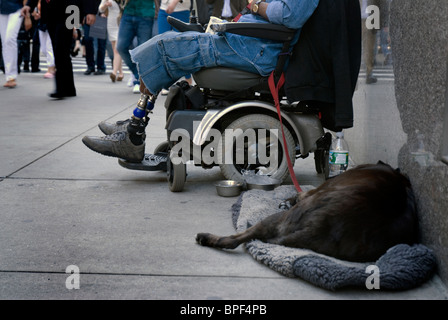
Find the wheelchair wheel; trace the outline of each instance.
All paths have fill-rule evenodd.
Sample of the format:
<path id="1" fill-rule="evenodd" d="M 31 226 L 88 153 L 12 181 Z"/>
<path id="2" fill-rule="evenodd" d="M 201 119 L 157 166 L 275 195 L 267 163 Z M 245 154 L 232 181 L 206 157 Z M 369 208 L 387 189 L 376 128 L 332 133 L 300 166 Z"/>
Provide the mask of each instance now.
<path id="1" fill-rule="evenodd" d="M 329 174 L 329 151 L 327 150 L 316 150 L 314 156 L 316 172 L 320 174 L 324 174 L 324 178 L 328 180 Z"/>
<path id="2" fill-rule="evenodd" d="M 222 174 L 228 179 L 244 182 L 243 173 L 246 170 L 252 171 L 263 174 L 282 181 L 289 175 L 287 160 L 284 153 L 281 128 L 279 120 L 270 116 L 262 114 L 251 114 L 239 118 L 230 124 L 222 134 L 222 138 L 223 144 L 222 148 L 218 148 L 218 158 L 221 162 L 220 167 Z M 284 126 L 285 137 L 291 161 L 294 164 L 296 152 L 294 140 L 289 130 Z M 232 150 L 226 150 L 226 135 L 227 129 L 234 133 L 233 138 Z M 276 135 L 270 134 L 270 129 L 275 129 Z M 229 164 L 228 157 L 232 158 Z M 240 138 L 244 135 L 244 139 Z"/>
<path id="3" fill-rule="evenodd" d="M 328 179 L 329 175 L 329 150 L 331 145 L 332 139 L 332 135 L 328 132 L 316 142 L 318 147 L 314 154 L 315 166 L 317 174 L 323 174 L 325 179 Z"/>
<path id="4" fill-rule="evenodd" d="M 175 192 L 181 192 L 183 189 L 185 184 L 186 178 L 186 165 L 185 163 L 175 164 L 171 162 L 170 156 L 168 156 L 167 161 L 167 178 L 170 191 Z"/>
<path id="5" fill-rule="evenodd" d="M 169 151 L 169 142 L 167 141 L 163 141 L 165 142 L 162 142 L 155 148 L 153 153 L 156 154 L 160 152 L 164 152 L 164 153 Z"/>

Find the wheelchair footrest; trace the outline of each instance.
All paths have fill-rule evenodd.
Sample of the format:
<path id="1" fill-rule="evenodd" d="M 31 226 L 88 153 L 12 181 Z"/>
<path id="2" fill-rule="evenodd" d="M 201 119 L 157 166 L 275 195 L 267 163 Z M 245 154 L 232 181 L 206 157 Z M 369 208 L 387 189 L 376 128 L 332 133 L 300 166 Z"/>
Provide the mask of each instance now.
<path id="1" fill-rule="evenodd" d="M 168 153 L 164 152 L 160 152 L 155 154 L 145 154 L 144 159 L 139 163 L 131 162 L 121 159 L 117 160 L 122 167 L 133 170 L 152 171 L 167 171 L 167 163 Z"/>

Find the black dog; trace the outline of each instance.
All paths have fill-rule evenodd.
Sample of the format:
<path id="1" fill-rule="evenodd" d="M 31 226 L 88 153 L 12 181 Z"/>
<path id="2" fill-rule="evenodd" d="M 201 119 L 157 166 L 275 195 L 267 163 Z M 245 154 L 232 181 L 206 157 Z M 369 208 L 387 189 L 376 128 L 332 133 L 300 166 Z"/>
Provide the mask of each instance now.
<path id="1" fill-rule="evenodd" d="M 200 245 L 220 248 L 233 249 L 245 242 L 255 239 L 270 243 L 299 248 L 304 248 L 343 260 L 364 262 L 376 260 L 391 247 L 401 243 L 412 244 L 417 241 L 418 227 L 415 199 L 409 179 L 383 162 L 375 164 L 361 165 L 327 181 L 317 188 L 298 195 L 297 202 L 291 209 L 271 215 L 242 233 L 226 237 L 220 237 L 206 233 L 197 234 L 196 240 Z"/>

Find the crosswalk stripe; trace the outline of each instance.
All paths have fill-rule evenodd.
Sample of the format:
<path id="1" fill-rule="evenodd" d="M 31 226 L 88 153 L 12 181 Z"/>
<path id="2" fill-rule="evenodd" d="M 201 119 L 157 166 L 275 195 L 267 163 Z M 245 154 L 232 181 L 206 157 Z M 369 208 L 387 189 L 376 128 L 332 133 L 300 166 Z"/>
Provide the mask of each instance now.
<path id="1" fill-rule="evenodd" d="M 73 72 L 76 73 L 82 73 L 86 71 L 87 68 L 86 59 L 80 56 L 75 56 L 77 57 L 72 57 Z M 48 67 L 48 65 L 45 56 L 41 55 L 40 58 L 40 64 L 39 66 L 42 71 L 46 71 Z M 108 70 L 112 69 L 111 61 L 107 56 L 105 59 L 105 63 Z M 123 62 L 123 72 L 125 75 L 129 75 L 131 73 L 128 67 Z M 35 73 L 38 74 L 40 73 Z"/>
<path id="2" fill-rule="evenodd" d="M 394 81 L 395 79 L 394 75 L 393 68 L 389 67 L 374 67 L 372 74 L 372 76 L 377 78 L 378 81 Z M 362 69 L 359 74 L 359 78 L 364 79 L 366 78 L 366 70 Z"/>

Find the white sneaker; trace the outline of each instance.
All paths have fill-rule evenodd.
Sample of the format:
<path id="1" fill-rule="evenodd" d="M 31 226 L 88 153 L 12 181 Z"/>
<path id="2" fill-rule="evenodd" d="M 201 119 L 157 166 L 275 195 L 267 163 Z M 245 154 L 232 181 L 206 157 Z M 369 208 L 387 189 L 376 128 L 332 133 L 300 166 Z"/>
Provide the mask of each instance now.
<path id="1" fill-rule="evenodd" d="M 161 95 L 166 96 L 164 95 L 168 95 L 169 91 L 170 90 L 164 89 L 161 90 Z"/>
<path id="2" fill-rule="evenodd" d="M 134 81 L 136 80 L 133 74 L 131 73 L 130 77 L 127 83 L 127 86 L 130 87 L 134 86 Z"/>
<path id="3" fill-rule="evenodd" d="M 138 94 L 140 94 L 140 86 L 139 84 L 135 84 L 133 88 L 133 93 Z"/>

